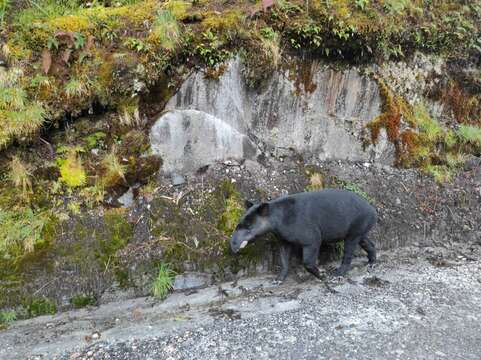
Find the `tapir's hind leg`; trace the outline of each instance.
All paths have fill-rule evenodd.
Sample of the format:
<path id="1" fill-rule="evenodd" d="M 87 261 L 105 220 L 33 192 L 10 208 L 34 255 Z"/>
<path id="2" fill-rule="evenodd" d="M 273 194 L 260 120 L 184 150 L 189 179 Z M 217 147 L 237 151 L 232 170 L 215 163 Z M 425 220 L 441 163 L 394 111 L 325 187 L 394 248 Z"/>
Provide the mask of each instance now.
<path id="1" fill-rule="evenodd" d="M 342 263 L 340 267 L 336 269 L 334 274 L 337 276 L 342 276 L 346 274 L 350 269 L 350 267 L 356 246 L 358 245 L 361 240 L 361 236 L 348 236 L 344 242 L 344 253 Z"/>
<path id="2" fill-rule="evenodd" d="M 366 236 L 368 235 L 364 235 L 361 240 L 359 244 L 360 244 L 361 248 L 367 252 L 368 262 L 368 263 L 372 265 L 376 262 L 376 251 L 374 243 Z"/>

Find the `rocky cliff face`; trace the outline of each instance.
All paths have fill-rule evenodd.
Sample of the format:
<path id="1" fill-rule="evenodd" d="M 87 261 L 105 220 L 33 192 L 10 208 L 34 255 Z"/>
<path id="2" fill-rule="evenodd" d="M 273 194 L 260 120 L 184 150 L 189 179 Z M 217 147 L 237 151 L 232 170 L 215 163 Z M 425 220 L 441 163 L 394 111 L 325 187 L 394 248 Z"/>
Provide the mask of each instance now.
<path id="1" fill-rule="evenodd" d="M 292 70 L 275 73 L 261 89 L 249 89 L 243 78 L 243 66 L 239 60 L 233 60 L 228 64 L 224 73 L 217 79 L 206 78 L 202 72 L 195 72 L 187 79 L 173 98 L 167 103 L 166 110 L 173 111 L 161 116 L 152 129 L 151 140 L 153 150 L 164 158 L 166 165 L 164 172 L 194 170 L 214 161 L 231 158 L 252 158 L 260 152 L 274 156 L 282 156 L 291 151 L 301 155 L 304 159 L 327 160 L 374 161 L 390 165 L 393 161 L 393 151 L 384 134 L 375 146 L 363 147 L 366 124 L 380 114 L 381 102 L 377 83 L 354 68 L 343 70 L 334 70 L 315 62 L 305 65 L 302 74 Z M 251 144 L 258 149 L 253 151 Z"/>
<path id="2" fill-rule="evenodd" d="M 380 220 L 370 236 L 380 250 L 409 245 L 430 247 L 433 243 L 451 247 L 455 241 L 474 243 L 480 239 L 481 165 L 479 158 L 475 156 L 453 175 L 452 182 L 441 185 L 414 169 L 394 168 L 395 150 L 383 127 L 375 145 L 363 146 L 369 135 L 366 125 L 385 111 L 386 97 L 382 95 L 382 85 L 354 67 L 338 71 L 313 62 L 275 73 L 261 88 L 253 89 L 245 85 L 243 64 L 237 59 L 228 63 L 223 74 L 217 79 L 208 78 L 201 71 L 192 73 L 168 103 L 164 111 L 149 130 L 152 152 L 161 156 L 163 161 L 160 173 L 148 183 L 134 184 L 127 193 L 132 201 L 121 201 L 125 207 L 118 209 L 117 194 L 108 199 L 110 209 L 94 209 L 90 212 L 76 214 L 52 227 L 52 245 L 30 259 L 16 276 L 18 282 L 13 285 L 9 282 L 0 289 L 0 308 L 15 306 L 35 293 L 52 300 L 60 309 L 68 309 L 76 298 L 103 303 L 114 299 L 150 294 L 152 281 L 161 262 L 169 263 L 179 272 L 203 271 L 211 282 L 261 271 L 276 271 L 278 247 L 275 238 L 266 239 L 246 248 L 238 258 L 228 254 L 228 239 L 244 211 L 243 199 L 269 200 L 286 194 L 332 187 L 348 189 L 366 197 L 378 210 Z M 440 76 L 443 69 L 429 65 L 390 64 L 380 69 L 373 67 L 368 70 L 379 76 L 409 102 L 421 99 L 434 76 Z M 323 247 L 320 256 L 323 261 L 339 256 L 339 249 Z M 428 109 L 449 118 L 441 103 L 427 102 Z M 144 137 L 131 136 L 131 143 L 142 144 Z M 131 161 L 140 158 L 141 147 Z M 414 70 L 414 77 L 405 75 Z"/>

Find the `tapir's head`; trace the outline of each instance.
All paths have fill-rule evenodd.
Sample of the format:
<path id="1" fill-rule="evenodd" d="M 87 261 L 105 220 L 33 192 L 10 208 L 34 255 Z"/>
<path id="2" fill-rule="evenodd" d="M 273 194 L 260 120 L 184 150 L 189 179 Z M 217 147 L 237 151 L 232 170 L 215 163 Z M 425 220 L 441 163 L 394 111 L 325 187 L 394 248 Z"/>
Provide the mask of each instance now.
<path id="1" fill-rule="evenodd" d="M 249 243 L 255 240 L 259 236 L 271 231 L 271 224 L 269 216 L 270 214 L 270 204 L 265 202 L 258 204 L 254 204 L 246 200 L 246 206 L 247 210 L 243 217 L 242 217 L 233 234 L 230 243 L 231 249 L 234 254 L 237 253 Z"/>

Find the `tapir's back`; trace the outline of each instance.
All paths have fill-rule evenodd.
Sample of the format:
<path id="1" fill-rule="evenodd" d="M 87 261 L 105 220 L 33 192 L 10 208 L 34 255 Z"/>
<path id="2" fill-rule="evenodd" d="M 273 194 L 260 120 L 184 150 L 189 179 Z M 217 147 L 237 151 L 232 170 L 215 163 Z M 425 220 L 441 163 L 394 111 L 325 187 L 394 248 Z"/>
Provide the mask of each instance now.
<path id="1" fill-rule="evenodd" d="M 357 232 L 362 233 L 366 231 L 374 225 L 376 221 L 376 210 L 363 198 L 351 191 L 336 189 L 326 189 L 321 191 L 311 192 L 307 192 L 290 195 L 273 201 L 272 204 L 278 204 L 285 208 L 289 207 L 290 219 L 286 219 L 290 226 L 299 227 L 314 227 L 319 228 L 325 240 L 343 238 L 349 233 Z"/>

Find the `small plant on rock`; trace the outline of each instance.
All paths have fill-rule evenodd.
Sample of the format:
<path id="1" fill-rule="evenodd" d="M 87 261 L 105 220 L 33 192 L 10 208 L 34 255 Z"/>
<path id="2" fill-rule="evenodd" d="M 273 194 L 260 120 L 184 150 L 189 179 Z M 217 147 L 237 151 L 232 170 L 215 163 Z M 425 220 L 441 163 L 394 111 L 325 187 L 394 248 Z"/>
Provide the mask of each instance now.
<path id="1" fill-rule="evenodd" d="M 458 131 L 458 135 L 461 141 L 464 145 L 470 145 L 474 147 L 481 148 L 481 128 L 476 126 L 470 125 L 461 125 Z"/>
<path id="2" fill-rule="evenodd" d="M 309 180 L 310 182 L 308 186 L 307 184 L 306 191 L 316 191 L 320 190 L 324 188 L 324 181 L 323 176 L 319 173 L 312 173 Z"/>
<path id="3" fill-rule="evenodd" d="M 10 323 L 16 320 L 17 319 L 17 315 L 15 311 L 13 310 L 7 310 L 5 311 L 0 311 L 0 329 L 7 327 L 9 323 Z"/>
<path id="4" fill-rule="evenodd" d="M 107 187 L 111 187 L 116 185 L 123 181 L 125 182 L 125 178 L 126 166 L 120 163 L 117 153 L 117 150 L 114 146 L 107 156 L 103 159 L 102 164 L 104 171 L 102 178 L 102 183 Z"/>
<path id="5" fill-rule="evenodd" d="M 61 175 L 60 180 L 64 183 L 71 188 L 77 187 L 81 187 L 85 185 L 87 180 L 87 176 L 83 166 L 80 158 L 75 150 L 69 150 L 66 159 L 58 159 L 57 162 L 59 166 Z"/>
<path id="6" fill-rule="evenodd" d="M 159 299 L 163 299 L 167 296 L 168 292 L 172 289 L 175 277 L 175 271 L 171 270 L 169 266 L 163 263 L 161 263 L 158 270 L 158 274 L 154 281 L 152 286 L 152 290 L 153 296 Z"/>
<path id="7" fill-rule="evenodd" d="M 223 62 L 229 58 L 230 52 L 224 49 L 221 49 L 222 43 L 218 38 L 211 30 L 208 30 L 202 34 L 204 40 L 196 48 L 196 52 L 200 57 L 205 64 L 212 67 Z"/>
<path id="8" fill-rule="evenodd" d="M 154 26 L 152 31 L 151 38 L 154 42 L 158 42 L 161 47 L 167 50 L 173 50 L 179 42 L 181 35 L 181 31 L 175 16 L 168 10 L 162 10 L 158 15 L 154 22 Z"/>
<path id="9" fill-rule="evenodd" d="M 15 155 L 9 163 L 9 172 L 8 176 L 10 181 L 16 188 L 20 190 L 24 199 L 27 199 L 32 192 L 31 171 L 30 166 L 24 162 Z"/>

